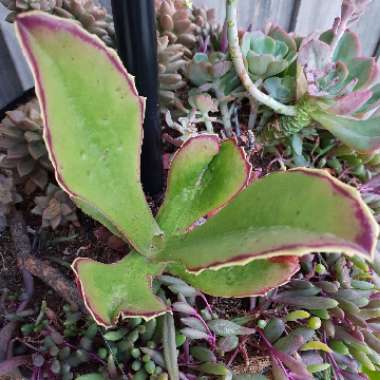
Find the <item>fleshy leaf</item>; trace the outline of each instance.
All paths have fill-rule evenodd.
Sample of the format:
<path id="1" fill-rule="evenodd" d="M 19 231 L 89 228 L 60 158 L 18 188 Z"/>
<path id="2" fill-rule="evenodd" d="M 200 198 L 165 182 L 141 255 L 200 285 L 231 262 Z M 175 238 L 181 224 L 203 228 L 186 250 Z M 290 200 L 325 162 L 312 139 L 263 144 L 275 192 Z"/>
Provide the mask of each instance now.
<path id="1" fill-rule="evenodd" d="M 126 71 L 116 53 L 109 49 L 97 38 L 87 33 L 76 23 L 39 12 L 31 12 L 19 16 L 16 22 L 20 43 L 33 71 L 38 96 L 43 112 L 45 140 L 55 169 L 58 182 L 72 197 L 87 205 L 86 211 L 92 215 L 91 210 L 97 210 L 96 219 L 100 215 L 137 249 L 144 254 L 149 254 L 153 249 L 152 242 L 159 239 L 161 232 L 151 213 L 145 198 L 140 181 L 140 154 L 145 101 L 138 96 L 133 79 Z"/>
<path id="2" fill-rule="evenodd" d="M 255 260 L 244 266 L 236 266 L 228 267 L 217 270 L 206 270 L 198 274 L 194 274 L 187 272 L 183 266 L 179 264 L 169 264 L 166 270 L 185 281 L 196 288 L 209 295 L 217 297 L 234 298 L 239 298 L 263 295 L 272 289 L 287 283 L 294 274 L 299 270 L 298 257 L 280 257 L 282 258 L 264 259 Z"/>
<path id="3" fill-rule="evenodd" d="M 364 114 L 364 116 L 367 112 L 377 110 L 375 109 L 379 107 L 380 99 L 380 84 L 375 84 L 370 90 L 372 94 L 371 98 L 364 104 L 362 108 L 361 108 L 356 112 L 360 115 Z"/>
<path id="4" fill-rule="evenodd" d="M 311 40 L 303 45 L 300 49 L 298 57 L 298 61 L 302 66 L 306 66 L 310 70 L 323 70 L 330 61 L 331 53 L 331 49 L 329 45 L 319 40 Z"/>
<path id="5" fill-rule="evenodd" d="M 312 111 L 311 115 L 313 119 L 319 123 L 345 144 L 353 148 L 358 151 L 365 152 L 371 152 L 377 150 L 380 146 L 380 117 L 376 117 L 365 120 L 361 120 L 335 115 L 327 112 L 319 111 Z"/>
<path id="6" fill-rule="evenodd" d="M 299 169 L 283 173 L 275 173 L 256 181 L 238 196 L 228 205 L 206 223 L 187 234 L 169 239 L 165 248 L 156 257 L 159 261 L 180 262 L 190 271 L 199 272 L 208 268 L 220 269 L 228 265 L 244 265 L 256 259 L 284 256 L 299 256 L 315 251 L 344 252 L 350 255 L 357 254 L 372 260 L 378 234 L 378 225 L 357 191 L 335 179 L 323 170 Z"/>
<path id="7" fill-rule="evenodd" d="M 346 80 L 346 84 L 350 84 L 349 83 L 354 80 L 358 80 L 354 88 L 355 91 L 366 88 L 375 82 L 378 76 L 379 71 L 378 66 L 375 59 L 371 58 L 359 57 L 360 58 L 355 58 L 347 63 L 349 74 Z"/>
<path id="8" fill-rule="evenodd" d="M 354 58 L 358 57 L 361 53 L 361 49 L 360 42 L 358 36 L 354 32 L 346 31 L 343 35 L 339 41 L 337 46 L 334 52 L 333 60 L 336 61 L 348 62 Z"/>
<path id="9" fill-rule="evenodd" d="M 372 92 L 369 90 L 360 91 L 352 92 L 338 99 L 337 102 L 329 111 L 336 114 L 340 115 L 344 115 L 351 114 L 357 111 L 361 108 L 370 100 L 372 96 Z"/>
<path id="10" fill-rule="evenodd" d="M 117 323 L 119 317 L 125 318 L 140 317 L 147 319 L 153 318 L 169 311 L 168 307 L 157 297 L 152 293 L 152 280 L 154 276 L 158 276 L 163 270 L 164 266 L 152 262 L 135 252 L 131 252 L 124 259 L 112 264 L 105 264 L 86 258 L 79 258 L 75 260 L 72 266 L 77 278 L 81 292 L 87 308 L 91 313 L 96 322 L 101 326 L 109 327 Z"/>
<path id="11" fill-rule="evenodd" d="M 188 139 L 176 153 L 171 164 L 168 180 L 168 186 L 164 202 L 158 213 L 158 220 L 161 228 L 168 235 L 181 233 L 199 219 L 214 210 L 222 207 L 246 185 L 250 172 L 250 165 L 245 158 L 244 153 L 237 145 L 233 139 L 220 143 L 217 135 L 204 134 Z"/>

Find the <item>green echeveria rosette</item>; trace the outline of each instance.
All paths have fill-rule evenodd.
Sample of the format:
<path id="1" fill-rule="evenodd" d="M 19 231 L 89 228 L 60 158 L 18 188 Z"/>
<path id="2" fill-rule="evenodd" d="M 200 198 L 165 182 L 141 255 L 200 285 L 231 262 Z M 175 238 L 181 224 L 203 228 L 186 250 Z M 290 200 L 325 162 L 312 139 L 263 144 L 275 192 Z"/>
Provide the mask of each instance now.
<path id="1" fill-rule="evenodd" d="M 291 49 L 284 41 L 277 40 L 260 32 L 246 32 L 243 36 L 241 43 L 241 49 L 247 65 L 249 73 L 255 80 L 268 78 L 279 74 L 283 72 L 293 63 L 297 56 L 296 51 Z"/>

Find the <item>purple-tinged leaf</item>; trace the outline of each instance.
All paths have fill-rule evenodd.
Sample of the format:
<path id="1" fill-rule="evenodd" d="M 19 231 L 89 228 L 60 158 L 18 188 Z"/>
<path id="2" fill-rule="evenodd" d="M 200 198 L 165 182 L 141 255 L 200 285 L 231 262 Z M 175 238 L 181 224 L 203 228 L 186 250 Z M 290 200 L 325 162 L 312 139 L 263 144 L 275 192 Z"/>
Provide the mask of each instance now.
<path id="1" fill-rule="evenodd" d="M 172 306 L 173 311 L 174 311 L 189 315 L 196 315 L 197 313 L 197 311 L 187 303 L 185 302 L 175 302 Z"/>
<path id="2" fill-rule="evenodd" d="M 377 84 L 370 88 L 370 90 L 372 93 L 372 95 L 370 99 L 363 105 L 363 107 L 358 110 L 357 111 L 357 116 L 361 118 L 366 118 L 367 113 L 371 113 L 375 112 L 378 107 L 380 106 L 380 84 Z"/>
<path id="3" fill-rule="evenodd" d="M 329 113 L 330 112 L 340 115 L 349 115 L 354 113 L 364 106 L 372 97 L 372 90 L 364 90 L 360 91 L 353 92 L 349 94 L 338 99 L 335 105 L 329 109 Z"/>
<path id="4" fill-rule="evenodd" d="M 179 331 L 183 334 L 183 335 L 191 339 L 196 340 L 208 340 L 209 336 L 208 334 L 202 331 L 197 330 L 192 328 L 184 328 Z"/>
<path id="5" fill-rule="evenodd" d="M 325 69 L 326 65 L 330 63 L 331 57 L 331 49 L 329 45 L 319 40 L 313 39 L 301 46 L 298 56 L 298 62 L 308 70 L 315 71 L 319 71 Z"/>
<path id="6" fill-rule="evenodd" d="M 16 356 L 12 358 L 5 360 L 0 363 L 0 376 L 5 376 L 10 374 L 19 367 L 25 365 L 30 364 L 31 362 L 31 356 L 29 355 L 26 355 L 22 356 Z"/>
<path id="7" fill-rule="evenodd" d="M 338 43 L 333 56 L 333 60 L 336 61 L 348 62 L 357 57 L 361 55 L 361 46 L 359 38 L 357 34 L 349 31 L 346 31 L 343 35 Z"/>
<path id="8" fill-rule="evenodd" d="M 288 368 L 295 374 L 304 380 L 313 380 L 313 377 L 309 372 L 306 367 L 302 362 L 301 360 L 298 360 L 289 355 L 279 351 L 275 350 L 275 354 L 278 359 Z"/>
<path id="9" fill-rule="evenodd" d="M 255 329 L 245 327 L 237 324 L 231 321 L 220 319 L 216 319 L 218 320 L 213 320 L 208 322 L 209 327 L 216 335 L 226 337 L 226 336 L 241 335 L 250 335 L 255 333 Z"/>
<path id="10" fill-rule="evenodd" d="M 188 327 L 201 331 L 205 332 L 206 333 L 207 331 L 205 326 L 203 322 L 197 318 L 193 317 L 185 317 L 180 319 L 181 322 Z"/>
<path id="11" fill-rule="evenodd" d="M 367 88 L 373 84 L 377 80 L 379 73 L 379 68 L 375 58 L 359 57 L 354 59 L 347 63 L 349 74 L 346 80 L 346 83 L 350 83 L 351 81 L 356 79 L 358 81 L 354 89 L 356 91 Z"/>

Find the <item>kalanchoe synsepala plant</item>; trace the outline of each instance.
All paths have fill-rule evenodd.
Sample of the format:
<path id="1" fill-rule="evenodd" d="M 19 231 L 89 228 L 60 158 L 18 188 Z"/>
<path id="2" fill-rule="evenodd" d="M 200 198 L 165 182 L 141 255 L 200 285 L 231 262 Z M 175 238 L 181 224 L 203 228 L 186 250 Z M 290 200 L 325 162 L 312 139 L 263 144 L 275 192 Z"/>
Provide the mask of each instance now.
<path id="1" fill-rule="evenodd" d="M 172 160 L 165 199 L 155 220 L 147 204 L 140 181 L 140 153 L 145 100 L 137 95 L 133 79 L 126 71 L 116 53 L 72 22 L 41 13 L 35 12 L 19 16 L 16 22 L 19 39 L 33 72 L 45 123 L 44 135 L 59 184 L 84 211 L 101 222 L 117 235 L 128 241 L 135 250 L 119 262 L 107 265 L 84 258 L 77 259 L 73 265 L 86 305 L 98 323 L 109 327 L 120 317 L 140 316 L 150 318 L 169 311 L 168 306 L 155 296 L 151 288 L 152 278 L 166 271 L 173 272 L 210 294 L 239 297 L 263 293 L 287 281 L 298 269 L 298 257 L 316 250 L 342 252 L 372 258 L 378 233 L 377 223 L 357 191 L 333 178 L 323 171 L 302 169 L 267 176 L 247 186 L 251 169 L 242 151 L 233 139 L 222 141 L 214 134 L 204 134 L 188 139 Z M 196 222 L 205 215 L 210 217 L 205 224 L 197 227 Z M 254 278 L 260 270 L 267 275 Z"/>

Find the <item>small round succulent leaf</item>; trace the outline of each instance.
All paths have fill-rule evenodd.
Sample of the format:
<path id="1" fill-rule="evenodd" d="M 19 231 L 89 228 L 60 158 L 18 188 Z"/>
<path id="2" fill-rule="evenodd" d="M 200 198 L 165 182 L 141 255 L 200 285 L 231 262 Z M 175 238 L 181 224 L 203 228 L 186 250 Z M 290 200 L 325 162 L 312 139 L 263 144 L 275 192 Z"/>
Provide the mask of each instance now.
<path id="1" fill-rule="evenodd" d="M 267 74 L 268 67 L 273 61 L 274 63 L 274 57 L 271 55 L 267 54 L 263 54 L 261 55 L 256 53 L 252 51 L 249 51 L 247 55 L 247 59 L 249 72 L 255 76 L 259 77 L 268 75 Z"/>
<path id="2" fill-rule="evenodd" d="M 279 41 L 275 41 L 275 47 L 274 56 L 277 58 L 285 58 L 289 51 L 288 47 L 285 42 Z"/>
<path id="3" fill-rule="evenodd" d="M 254 51 L 257 54 L 263 54 L 274 55 L 276 51 L 276 41 L 274 40 L 270 37 L 269 37 L 264 36 L 256 38 L 252 38 L 250 46 L 250 49 Z"/>

